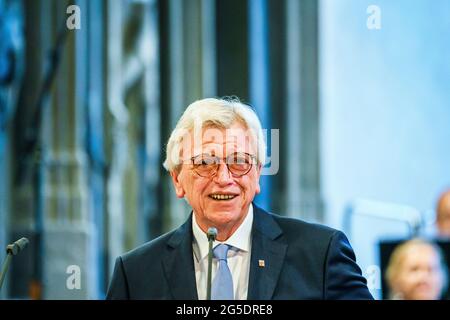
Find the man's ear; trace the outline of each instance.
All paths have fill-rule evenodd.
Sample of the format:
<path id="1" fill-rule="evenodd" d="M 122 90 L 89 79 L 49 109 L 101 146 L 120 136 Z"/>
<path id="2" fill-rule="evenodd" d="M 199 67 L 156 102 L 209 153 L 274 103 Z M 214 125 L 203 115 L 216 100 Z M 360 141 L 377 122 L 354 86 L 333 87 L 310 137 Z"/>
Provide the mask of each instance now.
<path id="1" fill-rule="evenodd" d="M 172 178 L 172 181 L 174 185 L 176 194 L 178 198 L 183 198 L 185 194 L 185 192 L 180 182 L 179 177 L 180 173 L 175 171 L 171 171 L 170 174 Z"/>
<path id="2" fill-rule="evenodd" d="M 255 194 L 259 194 L 261 190 L 260 185 L 260 178 L 262 166 L 261 164 L 258 164 L 258 167 L 256 169 L 256 175 L 257 183 L 255 189 Z"/>

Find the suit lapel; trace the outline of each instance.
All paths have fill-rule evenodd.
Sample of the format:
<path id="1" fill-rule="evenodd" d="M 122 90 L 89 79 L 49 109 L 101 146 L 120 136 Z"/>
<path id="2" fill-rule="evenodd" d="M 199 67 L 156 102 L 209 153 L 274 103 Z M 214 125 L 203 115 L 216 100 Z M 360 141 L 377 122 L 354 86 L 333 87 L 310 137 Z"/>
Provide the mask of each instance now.
<path id="1" fill-rule="evenodd" d="M 164 271 L 169 283 L 169 287 L 174 299 L 181 300 L 189 300 L 198 299 L 193 258 L 192 243 L 192 213 L 190 217 L 180 228 L 178 228 L 169 240 L 166 257 L 163 260 L 163 265 Z"/>
<path id="2" fill-rule="evenodd" d="M 254 219 L 252 231 L 252 249 L 250 265 L 248 300 L 268 300 L 272 298 L 275 290 L 284 260 L 287 248 L 287 244 L 282 241 L 282 231 L 270 214 L 253 204 L 254 210 Z"/>

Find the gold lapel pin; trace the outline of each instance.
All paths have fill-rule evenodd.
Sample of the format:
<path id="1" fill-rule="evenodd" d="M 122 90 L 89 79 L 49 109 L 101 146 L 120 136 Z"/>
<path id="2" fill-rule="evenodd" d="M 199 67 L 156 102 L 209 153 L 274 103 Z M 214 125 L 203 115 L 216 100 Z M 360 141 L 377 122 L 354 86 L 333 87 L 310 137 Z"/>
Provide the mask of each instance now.
<path id="1" fill-rule="evenodd" d="M 265 266 L 265 261 L 264 260 L 260 260 L 258 261 L 259 267 L 264 268 Z"/>

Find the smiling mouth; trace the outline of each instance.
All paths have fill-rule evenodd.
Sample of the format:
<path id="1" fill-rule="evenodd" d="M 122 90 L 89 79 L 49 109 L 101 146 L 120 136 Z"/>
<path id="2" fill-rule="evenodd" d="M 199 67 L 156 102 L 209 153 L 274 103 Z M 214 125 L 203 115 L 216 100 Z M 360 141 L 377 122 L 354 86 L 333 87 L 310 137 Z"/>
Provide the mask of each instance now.
<path id="1" fill-rule="evenodd" d="M 235 199 L 236 195 L 232 195 L 228 194 L 229 195 L 221 194 L 212 194 L 208 196 L 215 200 L 223 201 Z"/>

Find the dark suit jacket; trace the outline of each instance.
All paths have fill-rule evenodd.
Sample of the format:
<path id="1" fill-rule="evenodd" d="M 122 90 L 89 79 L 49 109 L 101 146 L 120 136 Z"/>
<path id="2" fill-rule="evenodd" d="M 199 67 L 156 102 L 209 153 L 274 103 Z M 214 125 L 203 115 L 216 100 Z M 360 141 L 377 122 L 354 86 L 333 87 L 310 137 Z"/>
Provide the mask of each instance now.
<path id="1" fill-rule="evenodd" d="M 248 294 L 248 299 L 372 299 L 360 270 L 355 261 L 355 255 L 346 237 L 342 232 L 323 226 L 307 223 L 299 220 L 271 214 L 254 205 L 254 218 L 252 230 L 252 242 Z M 107 299 L 198 299 L 197 294 L 192 245 L 193 239 L 191 215 L 187 222 L 177 229 L 145 244 L 117 258 L 113 276 L 107 295 Z M 265 260 L 265 267 L 259 267 L 258 260 Z"/>

